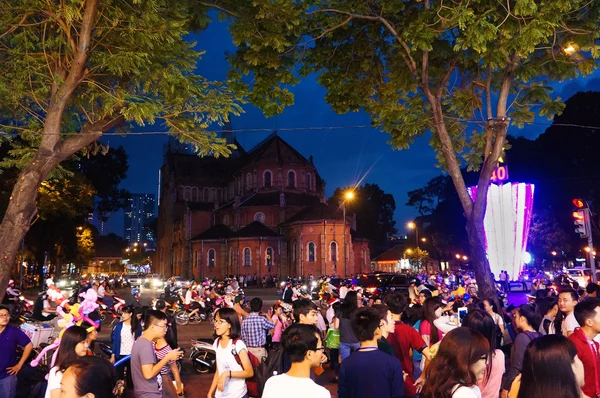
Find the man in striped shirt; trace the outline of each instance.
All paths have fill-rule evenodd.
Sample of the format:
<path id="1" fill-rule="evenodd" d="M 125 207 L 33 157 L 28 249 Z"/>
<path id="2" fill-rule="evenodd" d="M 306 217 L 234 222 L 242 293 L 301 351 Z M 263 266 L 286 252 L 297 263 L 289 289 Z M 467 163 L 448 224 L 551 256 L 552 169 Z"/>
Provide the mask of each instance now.
<path id="1" fill-rule="evenodd" d="M 275 327 L 275 325 L 268 314 L 262 314 L 261 311 L 263 303 L 262 299 L 258 298 L 254 298 L 250 301 L 251 313 L 242 322 L 241 336 L 249 351 L 250 352 L 260 359 L 267 356 L 267 352 L 265 348 L 267 332 Z"/>

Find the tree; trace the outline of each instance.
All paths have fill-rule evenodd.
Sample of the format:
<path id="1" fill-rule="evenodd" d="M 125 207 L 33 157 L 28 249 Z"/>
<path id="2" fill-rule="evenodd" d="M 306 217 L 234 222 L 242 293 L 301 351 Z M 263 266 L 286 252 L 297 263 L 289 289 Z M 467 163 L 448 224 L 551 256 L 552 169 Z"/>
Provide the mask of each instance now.
<path id="1" fill-rule="evenodd" d="M 78 0 L 64 1 L 18 0 L 3 3 L 0 12 L 0 101 L 1 127 L 9 136 L 2 135 L 3 139 L 19 136 L 22 141 L 3 162 L 3 166 L 17 166 L 21 170 L 0 226 L 0 291 L 4 291 L 20 243 L 35 216 L 37 193 L 41 183 L 61 170 L 60 164 L 77 152 L 96 153 L 106 148 L 96 142 L 105 133 L 118 129 L 123 132 L 132 126 L 159 123 L 161 129 L 193 145 L 200 155 L 227 156 L 231 149 L 225 141 L 206 131 L 208 125 L 225 122 L 230 114 L 240 114 L 239 100 L 226 85 L 208 81 L 194 72 L 201 55 L 186 38 L 190 30 L 206 26 L 208 8 L 194 3 L 194 14 L 189 13 L 190 1 L 146 0 L 142 1 L 112 0 Z"/>
<path id="2" fill-rule="evenodd" d="M 79 227 L 77 231 L 77 263 L 81 265 L 87 265 L 90 259 L 94 257 L 94 239 L 93 232 L 91 228 L 86 226 L 87 227 Z"/>
<path id="3" fill-rule="evenodd" d="M 331 206 L 339 206 L 344 200 L 344 193 L 351 191 L 355 194 L 353 200 L 346 200 L 345 204 L 348 214 L 352 213 L 356 215 L 356 227 L 360 234 L 370 240 L 372 249 L 376 249 L 384 245 L 388 236 L 397 232 L 393 218 L 394 213 L 396 206 L 393 196 L 384 192 L 377 184 L 371 184 L 367 183 L 357 188 L 353 188 L 335 189 L 333 196 L 328 200 Z"/>
<path id="4" fill-rule="evenodd" d="M 428 251 L 418 248 L 414 249 L 416 250 L 408 249 L 404 254 L 411 264 L 413 266 L 420 270 L 426 270 L 427 265 L 430 259 Z"/>
<path id="5" fill-rule="evenodd" d="M 301 76 L 317 73 L 319 82 L 327 89 L 326 100 L 339 114 L 363 109 L 369 114 L 374 125 L 389 133 L 394 148 L 408 148 L 415 138 L 432 132 L 431 145 L 437 152 L 439 162 L 447 171 L 458 194 L 466 220 L 466 227 L 472 260 L 482 296 L 494 296 L 495 290 L 484 248 L 483 220 L 490 178 L 503 151 L 507 130 L 511 120 L 518 126 L 533 120 L 536 114 L 551 117 L 564 108 L 560 98 L 552 98 L 548 80 L 560 80 L 588 74 L 594 69 L 600 49 L 597 45 L 600 3 L 583 0 L 543 0 L 447 2 L 431 0 L 377 0 L 359 1 L 337 0 L 256 0 L 252 2 L 238 2 L 230 28 L 238 50 L 230 59 L 234 69 L 233 76 L 250 91 L 249 99 L 268 115 L 273 115 L 294 102 L 289 86 L 297 83 Z M 478 171 L 478 197 L 471 201 L 461 170 L 463 163 Z M 252 74 L 251 82 L 243 79 Z"/>
<path id="6" fill-rule="evenodd" d="M 562 252 L 563 251 L 568 252 L 570 249 L 569 240 L 569 236 L 565 231 L 557 220 L 552 211 L 548 210 L 533 214 L 530 227 L 528 244 L 530 252 L 539 258 L 546 258 L 550 256 L 551 252 L 556 251 Z"/>
<path id="7" fill-rule="evenodd" d="M 408 192 L 409 199 L 405 206 L 415 207 L 421 216 L 431 214 L 443 198 L 447 185 L 449 179 L 445 176 L 437 176 L 430 180 L 425 187 Z"/>

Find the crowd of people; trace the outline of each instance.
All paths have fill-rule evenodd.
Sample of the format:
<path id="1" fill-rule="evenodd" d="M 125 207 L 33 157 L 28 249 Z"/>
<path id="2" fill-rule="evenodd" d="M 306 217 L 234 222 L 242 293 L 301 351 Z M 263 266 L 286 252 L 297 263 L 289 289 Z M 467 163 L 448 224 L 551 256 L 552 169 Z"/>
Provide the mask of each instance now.
<path id="1" fill-rule="evenodd" d="M 531 303 L 506 307 L 498 297 L 479 297 L 475 289 L 467 289 L 469 277 L 455 274 L 446 291 L 432 288 L 431 281 L 422 276 L 412 279 L 407 291 L 393 290 L 381 295 L 369 294 L 349 281 L 336 289 L 323 279 L 320 300 L 314 300 L 286 283 L 280 300 L 265 311 L 263 300 L 255 296 L 246 307 L 235 299 L 210 314 L 214 320 L 216 369 L 207 396 L 211 398 L 282 397 L 331 397 L 324 384 L 336 383 L 339 398 L 401 397 L 444 398 L 590 398 L 600 396 L 600 287 L 590 282 L 582 292 L 563 285 L 557 292 L 547 289 L 537 292 Z M 45 398 L 72 397 L 116 397 L 127 391 L 135 397 L 150 396 L 176 398 L 185 392 L 177 364 L 184 354 L 178 347 L 176 321 L 167 312 L 170 285 L 166 284 L 164 300 L 155 301 L 153 308 L 126 305 L 111 334 L 112 355 L 108 361 L 89 354 L 98 331 L 92 324 L 73 325 L 63 332 L 55 361 L 41 390 Z M 31 342 L 21 330 L 9 325 L 9 308 L 0 308 L 0 397 L 15 398 L 16 378 L 32 350 Z M 208 284 L 192 284 L 178 299 L 190 304 L 214 297 L 223 298 Z M 49 297 L 42 296 L 41 310 L 49 317 L 54 315 L 44 302 Z M 100 283 L 85 287 L 92 290 L 104 287 Z M 239 279 L 230 282 L 231 290 L 240 284 Z M 17 345 L 24 349 L 20 358 L 16 354 Z"/>

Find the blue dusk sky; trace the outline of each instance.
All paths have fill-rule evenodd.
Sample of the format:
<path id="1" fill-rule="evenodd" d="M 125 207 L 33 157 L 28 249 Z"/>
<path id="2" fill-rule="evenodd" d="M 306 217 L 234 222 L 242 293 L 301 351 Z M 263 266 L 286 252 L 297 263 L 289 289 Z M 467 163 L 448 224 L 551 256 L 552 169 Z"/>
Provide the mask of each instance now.
<path id="1" fill-rule="evenodd" d="M 405 206 L 408 191 L 421 187 L 430 179 L 442 173 L 436 166 L 435 154 L 428 144 L 428 137 L 418 138 L 409 150 L 393 150 L 388 143 L 389 135 L 370 127 L 330 130 L 302 131 L 280 131 L 279 135 L 307 158 L 312 155 L 316 166 L 321 176 L 326 182 L 326 195 L 330 196 L 337 187 L 354 185 L 364 177 L 363 182 L 376 183 L 386 192 L 393 194 L 396 202 L 395 219 L 400 233 L 404 232 L 404 224 L 418 214 L 414 209 Z M 233 130 L 290 128 L 309 127 L 370 125 L 370 118 L 363 112 L 337 115 L 324 100 L 325 90 L 317 82 L 315 76 L 310 76 L 292 89 L 295 96 L 295 104 L 276 118 L 265 118 L 259 109 L 248 104 L 244 108 L 246 113 L 232 119 Z M 125 137 L 106 137 L 101 139 L 114 147 L 123 145 L 129 156 L 129 175 L 122 183 L 122 187 L 133 193 L 158 193 L 158 174 L 162 161 L 164 147 L 168 136 L 152 135 L 137 135 Z M 228 66 L 224 53 L 236 51 L 225 23 L 213 23 L 207 29 L 190 39 L 197 42 L 197 48 L 206 52 L 198 68 L 199 73 L 211 80 L 222 80 L 226 77 Z M 585 78 L 554 84 L 556 95 L 565 100 L 578 91 L 600 90 L 600 70 Z M 266 137 L 270 132 L 238 132 L 235 137 L 247 151 Z M 534 139 L 546 129 L 546 125 L 536 124 L 520 129 L 511 126 L 509 134 Z M 110 219 L 112 232 L 123 236 L 123 211 L 114 214 Z M 540 119 L 539 123 L 551 123 L 545 119 Z"/>

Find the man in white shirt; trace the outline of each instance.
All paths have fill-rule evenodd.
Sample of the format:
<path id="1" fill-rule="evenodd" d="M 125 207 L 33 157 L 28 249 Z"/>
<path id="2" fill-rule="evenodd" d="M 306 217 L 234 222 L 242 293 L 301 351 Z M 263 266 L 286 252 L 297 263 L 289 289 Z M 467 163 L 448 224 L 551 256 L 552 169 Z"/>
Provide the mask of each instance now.
<path id="1" fill-rule="evenodd" d="M 346 284 L 344 284 L 340 287 L 339 292 L 339 296 L 340 300 L 343 300 L 346 296 L 349 290 L 349 287 L 346 285 L 351 285 L 351 282 L 346 282 Z"/>
<path id="2" fill-rule="evenodd" d="M 292 363 L 288 372 L 281 375 L 272 376 L 267 381 L 263 393 L 262 398 L 278 398 L 282 397 L 291 398 L 303 398 L 307 397 L 316 398 L 332 398 L 328 390 L 314 382 L 310 377 L 311 369 L 319 367 L 321 363 L 322 355 L 324 348 L 319 331 L 314 325 L 298 324 L 294 324 L 287 329 L 283 334 L 281 340 L 284 351 L 289 357 Z"/>
<path id="3" fill-rule="evenodd" d="M 574 290 L 570 289 L 565 289 L 561 291 L 558 297 L 558 306 L 564 317 L 561 326 L 561 332 L 565 337 L 569 337 L 579 325 L 574 315 L 574 309 L 579 299 L 578 295 Z"/>

